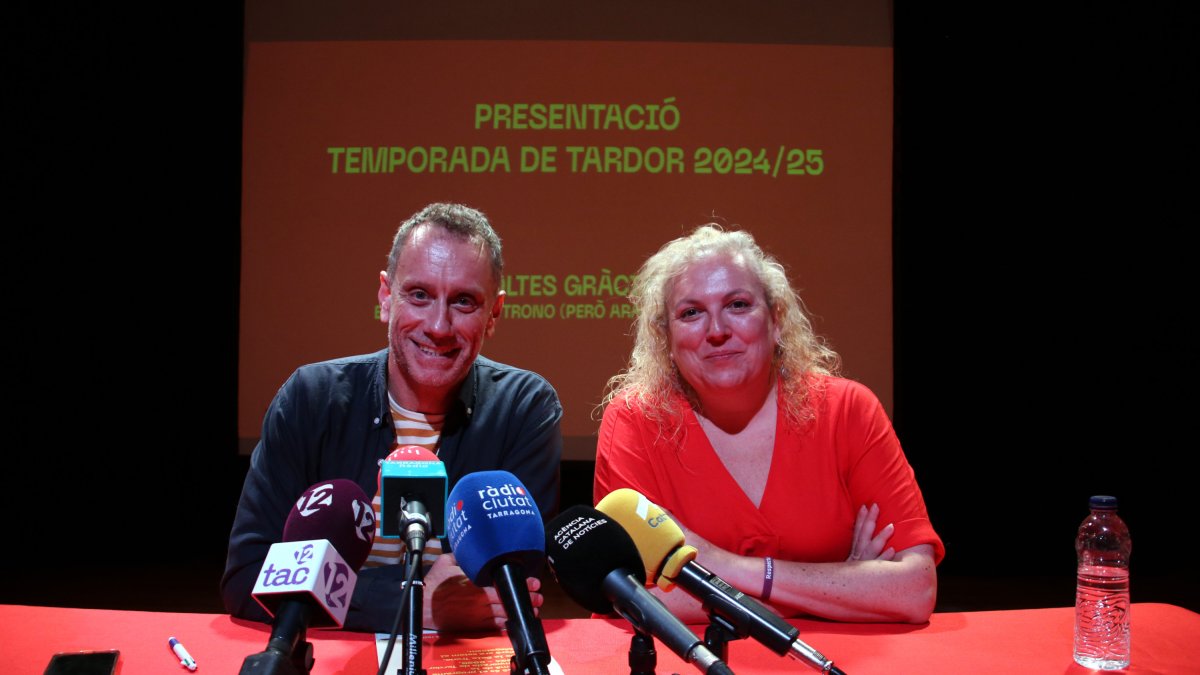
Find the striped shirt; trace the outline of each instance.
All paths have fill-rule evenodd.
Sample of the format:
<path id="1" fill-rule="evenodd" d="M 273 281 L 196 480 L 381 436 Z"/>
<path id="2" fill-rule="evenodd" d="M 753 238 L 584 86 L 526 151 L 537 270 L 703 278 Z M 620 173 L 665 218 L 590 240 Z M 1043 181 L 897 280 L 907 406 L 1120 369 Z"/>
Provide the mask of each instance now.
<path id="1" fill-rule="evenodd" d="M 394 424 L 395 438 L 392 449 L 408 445 L 417 445 L 437 454 L 437 446 L 445 415 L 429 415 L 407 410 L 398 405 L 389 393 L 389 404 Z M 402 562 L 405 546 L 403 538 L 382 538 L 381 530 L 377 528 L 370 552 L 363 567 L 377 567 Z M 423 562 L 427 567 L 441 552 L 441 544 L 439 539 L 431 536 L 423 553 Z M 372 502 L 377 524 L 381 522 L 381 497 L 377 490 Z"/>

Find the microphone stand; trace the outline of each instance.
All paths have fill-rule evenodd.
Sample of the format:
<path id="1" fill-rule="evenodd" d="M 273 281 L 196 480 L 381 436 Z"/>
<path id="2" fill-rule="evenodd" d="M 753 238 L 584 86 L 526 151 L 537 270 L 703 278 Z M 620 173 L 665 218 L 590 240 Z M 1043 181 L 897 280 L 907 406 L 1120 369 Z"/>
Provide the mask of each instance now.
<path id="1" fill-rule="evenodd" d="M 306 628 L 311 608 L 300 602 L 284 602 L 275 619 L 267 649 L 262 652 L 246 657 L 238 675 L 309 675 L 314 663 L 312 644 L 306 640 Z M 290 635 L 278 631 L 279 626 L 299 625 L 299 630 Z"/>
<path id="2" fill-rule="evenodd" d="M 719 659 L 728 665 L 728 643 L 732 640 L 745 639 L 749 634 L 745 632 L 740 634 L 736 627 L 714 612 L 709 612 L 709 624 L 704 633 L 704 641 L 707 648 Z"/>
<path id="3" fill-rule="evenodd" d="M 548 675 L 550 654 L 540 622 L 535 617 L 530 625 L 521 621 L 522 617 L 531 618 L 535 616 L 525 584 L 524 569 L 519 565 L 506 563 L 498 566 L 494 574 L 495 587 L 505 609 L 507 618 L 505 626 L 514 650 L 510 663 L 510 675 Z"/>
<path id="4" fill-rule="evenodd" d="M 400 519 L 403 524 L 406 547 L 405 562 L 414 564 L 409 574 L 411 581 L 408 590 L 408 606 L 403 610 L 406 614 L 402 662 L 404 666 L 404 675 L 427 675 L 422 665 L 423 607 L 423 580 L 424 572 L 422 562 L 423 549 L 432 530 L 427 509 L 422 501 L 405 497 L 401 503 Z"/>
<path id="5" fill-rule="evenodd" d="M 728 643 L 732 640 L 741 640 L 750 636 L 749 628 L 744 626 L 740 628 L 731 621 L 713 610 L 709 610 L 709 626 L 705 629 L 704 640 L 705 646 L 720 660 L 728 664 Z M 790 644 L 787 654 L 796 660 L 800 660 L 822 672 L 834 675 L 847 675 L 822 654 L 801 641 L 797 639 Z"/>
<path id="6" fill-rule="evenodd" d="M 652 636 L 635 630 L 632 637 L 629 652 L 628 661 L 630 668 L 630 675 L 655 675 L 656 661 L 656 653 Z"/>
<path id="7" fill-rule="evenodd" d="M 405 565 L 413 564 L 415 568 L 408 590 L 408 601 L 404 610 L 405 614 L 402 655 L 402 666 L 404 675 L 427 675 L 422 665 L 423 607 L 423 586 L 422 551 L 407 550 L 405 554 Z"/>

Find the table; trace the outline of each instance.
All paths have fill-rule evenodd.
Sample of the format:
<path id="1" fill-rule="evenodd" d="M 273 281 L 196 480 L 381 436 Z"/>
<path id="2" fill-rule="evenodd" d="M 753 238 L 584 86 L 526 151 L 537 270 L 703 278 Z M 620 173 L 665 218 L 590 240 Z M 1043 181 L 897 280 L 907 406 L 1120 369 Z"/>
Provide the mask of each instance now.
<path id="1" fill-rule="evenodd" d="M 804 641 L 827 656 L 850 675 L 881 673 L 1049 673 L 1067 675 L 1090 673 L 1072 661 L 1073 608 L 1062 608 L 934 614 L 927 625 L 849 624 L 793 619 Z M 185 674 L 167 645 L 168 636 L 177 636 L 199 663 L 198 675 L 237 673 L 245 656 L 265 649 L 268 626 L 216 614 L 167 613 L 0 605 L 0 643 L 4 650 L 4 673 L 40 675 L 53 652 L 116 648 L 121 650 L 118 675 Z M 1168 604 L 1136 603 L 1132 606 L 1133 666 L 1126 672 L 1144 675 L 1200 672 L 1200 614 Z M 631 631 L 623 621 L 600 619 L 545 620 L 549 648 L 566 673 L 628 673 L 626 659 Z M 448 675 L 467 667 L 453 664 L 502 664 L 503 671 L 472 670 L 479 673 L 507 672 L 508 639 L 495 633 L 471 636 L 426 636 L 424 664 L 430 675 Z M 337 631 L 308 631 L 316 659 L 313 675 L 370 675 L 377 669 L 375 636 Z M 816 673 L 807 665 L 774 654 L 755 642 L 732 642 L 728 664 L 737 673 Z M 699 673 L 659 646 L 658 673 Z"/>

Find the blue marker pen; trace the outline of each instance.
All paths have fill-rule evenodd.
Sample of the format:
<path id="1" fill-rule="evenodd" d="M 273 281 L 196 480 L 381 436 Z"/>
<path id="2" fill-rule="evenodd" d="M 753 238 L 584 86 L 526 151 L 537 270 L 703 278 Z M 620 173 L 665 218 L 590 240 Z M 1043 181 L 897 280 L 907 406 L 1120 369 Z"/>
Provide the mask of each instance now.
<path id="1" fill-rule="evenodd" d="M 181 660 L 179 664 L 194 672 L 197 668 L 196 662 L 179 641 L 174 637 L 170 637 L 168 642 L 175 655 Z"/>

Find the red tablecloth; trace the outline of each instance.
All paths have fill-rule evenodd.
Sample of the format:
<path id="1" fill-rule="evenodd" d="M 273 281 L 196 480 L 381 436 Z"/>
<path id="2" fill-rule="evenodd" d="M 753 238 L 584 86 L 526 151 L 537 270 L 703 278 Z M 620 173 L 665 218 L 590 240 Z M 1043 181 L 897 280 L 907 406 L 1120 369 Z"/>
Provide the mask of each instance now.
<path id="1" fill-rule="evenodd" d="M 801 639 L 827 656 L 850 675 L 881 673 L 1041 673 L 1066 674 L 1090 672 L 1071 661 L 1073 611 L 1070 607 L 1049 609 L 935 614 L 928 624 L 914 626 L 891 624 L 843 624 L 796 619 Z M 198 661 L 200 674 L 237 673 L 245 656 L 264 650 L 269 627 L 220 615 L 76 609 L 0 605 L 0 644 L 3 650 L 2 673 L 40 675 L 54 652 L 114 648 L 121 650 L 118 675 L 185 674 L 167 645 L 168 636 L 176 636 Z M 1127 672 L 1142 674 L 1200 673 L 1200 615 L 1169 604 L 1136 603 L 1132 608 L 1133 664 Z M 567 673 L 628 673 L 627 654 L 631 632 L 623 622 L 592 619 L 544 621 L 551 653 Z M 424 664 L 430 674 L 507 672 L 508 638 L 498 634 L 483 637 L 427 637 Z M 317 660 L 312 675 L 370 675 L 377 670 L 377 651 L 372 635 L 321 630 L 308 633 Z M 732 644 L 728 664 L 737 673 L 816 672 L 804 664 L 777 656 L 754 642 L 739 641 Z M 699 673 L 659 646 L 658 673 Z M 502 670 L 477 669 L 489 663 L 499 664 Z"/>

